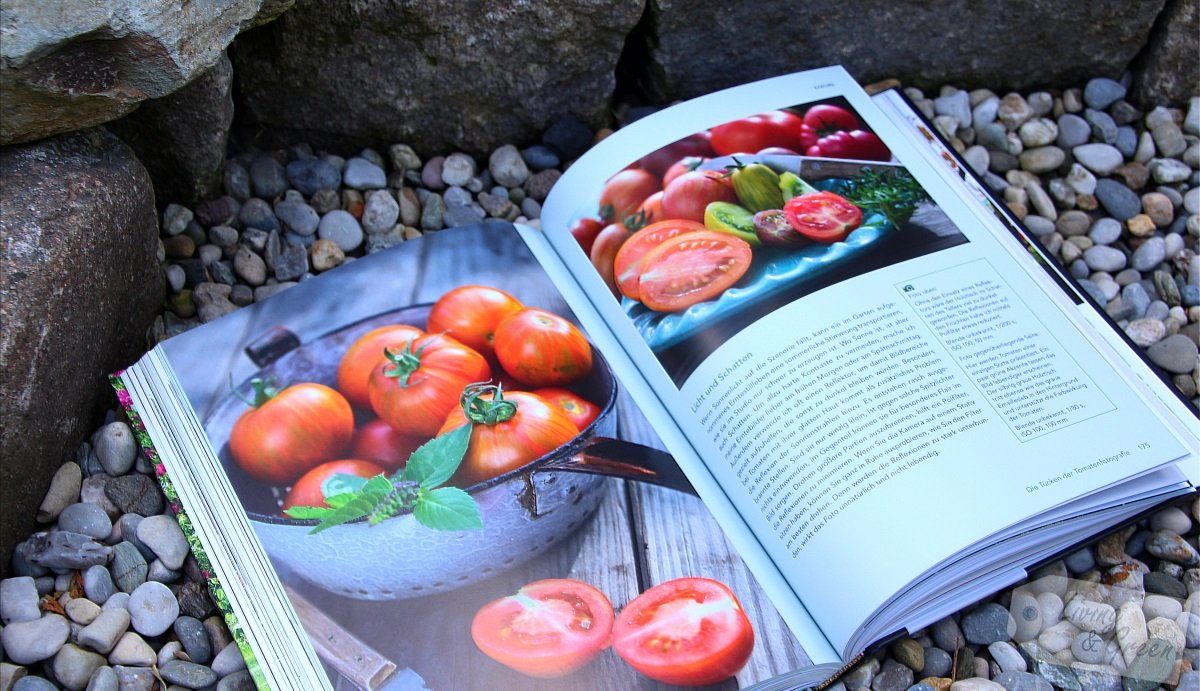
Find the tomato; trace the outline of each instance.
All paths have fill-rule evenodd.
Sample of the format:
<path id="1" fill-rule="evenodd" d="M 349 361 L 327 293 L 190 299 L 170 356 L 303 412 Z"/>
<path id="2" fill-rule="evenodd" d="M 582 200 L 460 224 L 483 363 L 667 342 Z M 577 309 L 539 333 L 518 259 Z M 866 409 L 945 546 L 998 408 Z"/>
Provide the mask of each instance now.
<path id="1" fill-rule="evenodd" d="M 733 675 L 745 665 L 753 650 L 754 634 L 751 624 L 736 597 L 724 584 L 711 579 L 688 577 L 669 581 L 650 588 L 632 601 L 617 616 L 613 631 L 613 647 L 620 657 L 647 677 L 666 684 L 697 686 L 717 683 Z"/>
<path id="2" fill-rule="evenodd" d="M 687 157 L 710 157 L 714 154 L 711 145 L 711 134 L 707 131 L 702 131 L 690 135 L 665 146 L 639 159 L 638 167 L 664 178 L 668 170 L 681 159 Z"/>
<path id="3" fill-rule="evenodd" d="M 492 342 L 495 328 L 505 317 L 524 309 L 524 305 L 513 296 L 497 288 L 480 285 L 466 285 L 452 289 L 440 297 L 434 304 L 427 319 L 426 327 L 429 333 L 445 333 L 484 356 L 491 356 L 493 349 Z"/>
<path id="4" fill-rule="evenodd" d="M 814 241 L 826 243 L 838 242 L 844 240 L 850 232 L 860 225 L 863 217 L 861 209 L 846 199 L 831 192 L 815 192 L 794 197 L 786 202 L 784 212 L 787 222 L 800 234 Z"/>
<path id="5" fill-rule="evenodd" d="M 468 448 L 457 471 L 451 481 L 454 485 L 465 488 L 522 467 L 562 446 L 578 435 L 579 430 L 561 410 L 535 394 L 517 391 L 504 391 L 492 385 L 471 386 L 463 393 L 461 405 L 447 415 L 438 436 L 470 422 L 472 428 Z"/>
<path id="6" fill-rule="evenodd" d="M 828 104 L 818 104 L 807 109 L 802 119 L 804 124 L 819 136 L 825 133 L 842 130 L 853 130 L 860 128 L 860 123 L 857 117 L 849 111 L 839 106 Z"/>
<path id="7" fill-rule="evenodd" d="M 429 438 L 424 436 L 405 435 L 382 419 L 374 419 L 358 428 L 352 440 L 349 455 L 353 457 L 373 462 L 383 466 L 389 473 L 403 469 L 412 453 Z"/>
<path id="8" fill-rule="evenodd" d="M 613 261 L 615 278 L 619 292 L 632 299 L 639 300 L 638 281 L 641 274 L 642 260 L 649 251 L 666 240 L 681 234 L 705 229 L 705 225 L 693 221 L 672 219 L 652 224 L 635 232 L 619 249 Z"/>
<path id="9" fill-rule="evenodd" d="M 878 136 L 873 133 L 860 130 L 838 131 L 820 139 L 806 151 L 809 156 L 817 156 L 865 160 L 890 161 L 892 156 L 891 152 Z"/>
<path id="10" fill-rule="evenodd" d="M 663 213 L 667 219 L 683 219 L 702 223 L 705 209 L 709 203 L 716 201 L 737 203 L 738 199 L 730 179 L 725 173 L 711 170 L 695 170 L 683 174 L 673 180 L 669 186 L 665 188 L 662 203 Z"/>
<path id="11" fill-rule="evenodd" d="M 661 243 L 645 256 L 638 289 L 642 303 L 651 309 L 662 312 L 680 311 L 700 302 L 715 298 L 739 280 L 749 267 L 752 256 L 751 246 L 745 241 L 732 235 L 705 230 L 676 236 Z"/>
<path id="12" fill-rule="evenodd" d="M 563 677 L 584 666 L 608 646 L 614 618 L 612 605 L 604 594 L 590 584 L 568 579 L 548 579 L 530 583 L 520 588 L 517 594 L 493 601 L 480 609 L 472 620 L 471 635 L 478 648 L 489 657 L 523 674 L 543 678 Z"/>
<path id="13" fill-rule="evenodd" d="M 371 330 L 354 341 L 343 355 L 339 363 L 337 375 L 337 388 L 353 406 L 364 409 L 369 409 L 368 381 L 372 369 L 385 363 L 383 352 L 386 347 L 401 347 L 409 341 L 424 335 L 424 331 L 413 326 L 401 325 L 384 326 Z"/>
<path id="14" fill-rule="evenodd" d="M 364 478 L 370 478 L 386 472 L 378 465 L 364 460 L 344 459 L 323 463 L 305 473 L 293 486 L 286 496 L 282 507 L 284 511 L 295 506 L 305 506 L 330 508 L 325 498 L 350 491 L 351 487 L 338 475 L 349 475 Z"/>
<path id="15" fill-rule="evenodd" d="M 255 391 L 255 399 L 248 403 L 253 407 L 241 415 L 232 427 L 229 440 L 230 453 L 238 466 L 257 479 L 267 484 L 287 484 L 320 463 L 336 458 L 345 450 L 354 432 L 353 411 L 348 401 L 334 389 L 315 383 L 298 383 L 275 393 L 266 382 L 256 379 L 251 381 Z"/>
<path id="16" fill-rule="evenodd" d="M 502 368 L 518 381 L 531 386 L 556 386 L 574 382 L 590 372 L 592 365 L 591 346 L 582 332 L 567 320 L 555 314 L 535 308 L 529 308 L 505 318 L 496 329 L 495 340 L 496 356 Z"/>
<path id="17" fill-rule="evenodd" d="M 803 122 L 799 117 L 787 111 L 775 110 L 722 124 L 712 128 L 712 147 L 717 156 L 757 152 L 768 147 L 776 146 L 801 151 L 801 129 Z"/>
<path id="18" fill-rule="evenodd" d="M 579 244 L 585 254 L 590 254 L 592 246 L 597 236 L 604 227 L 604 223 L 598 219 L 586 217 L 575 220 L 568 229 Z"/>
<path id="19" fill-rule="evenodd" d="M 708 160 L 708 157 L 698 156 L 688 156 L 678 160 L 667 169 L 663 176 L 663 185 L 664 189 L 675 179 L 684 173 L 692 171 L 698 168 L 698 166 Z"/>
<path id="20" fill-rule="evenodd" d="M 661 190 L 649 196 L 639 207 L 637 211 L 637 217 L 643 219 L 647 224 L 664 218 L 662 207 L 662 199 L 664 192 Z"/>
<path id="21" fill-rule="evenodd" d="M 533 393 L 541 397 L 551 404 L 561 409 L 581 432 L 596 419 L 601 411 L 600 407 L 567 389 L 558 387 L 548 387 L 534 390 Z"/>
<path id="22" fill-rule="evenodd" d="M 594 242 L 590 255 L 591 262 L 614 295 L 619 295 L 615 280 L 614 267 L 615 256 L 625 241 L 633 235 L 633 231 L 621 223 L 613 223 L 602 230 Z"/>
<path id="23" fill-rule="evenodd" d="M 656 175 L 641 169 L 626 169 L 615 174 L 606 182 L 600 197 L 600 216 L 608 222 L 623 222 L 627 216 L 635 212 L 645 199 L 661 188 L 661 181 Z"/>
<path id="24" fill-rule="evenodd" d="M 405 435 L 431 437 L 435 435 L 447 415 L 457 404 L 464 388 L 471 383 L 490 379 L 490 367 L 483 356 L 452 338 L 439 334 L 429 334 L 413 341 L 402 349 L 388 349 L 386 364 L 372 372 L 369 382 L 369 395 L 372 408 L 378 417 Z"/>

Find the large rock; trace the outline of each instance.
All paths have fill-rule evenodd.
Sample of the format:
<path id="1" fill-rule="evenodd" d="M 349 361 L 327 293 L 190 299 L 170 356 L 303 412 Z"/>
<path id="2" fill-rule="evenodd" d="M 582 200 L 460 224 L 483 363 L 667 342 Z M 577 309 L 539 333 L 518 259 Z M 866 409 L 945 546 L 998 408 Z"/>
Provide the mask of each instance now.
<path id="1" fill-rule="evenodd" d="M 234 37 L 243 30 L 270 20 L 289 7 L 292 0 L 206 0 L 200 3 L 165 0 L 75 0 L 71 2 L 36 0 L 6 0 L 0 8 L 0 103 L 0 145 L 25 142 L 106 122 L 131 112 L 140 102 L 172 93 L 215 64 Z"/>
<path id="2" fill-rule="evenodd" d="M 233 76 L 232 65 L 224 53 L 214 67 L 180 90 L 164 98 L 147 101 L 133 113 L 109 124 L 109 128 L 130 145 L 150 173 L 159 207 L 165 207 L 169 202 L 191 205 L 208 197 L 220 188 L 222 170 L 234 113 L 231 87 Z"/>
<path id="3" fill-rule="evenodd" d="M 503 143 L 535 140 L 550 123 L 569 113 L 598 126 L 604 119 L 615 84 L 614 69 L 626 38 L 642 12 L 642 0 L 570 0 L 554 3 L 466 3 L 453 0 L 400 0 L 384 3 L 361 0 L 298 0 L 296 6 L 270 25 L 242 34 L 229 51 L 235 67 L 239 124 L 264 125 L 276 131 L 289 127 L 293 139 L 350 151 L 363 144 L 408 143 L 424 154 L 456 149 L 484 155 Z"/>
<path id="4" fill-rule="evenodd" d="M 1147 107 L 1164 104 L 1183 104 L 1200 89 L 1200 4 L 1195 0 L 1169 0 L 1154 28 L 1147 46 L 1135 64 L 1133 98 Z"/>
<path id="5" fill-rule="evenodd" d="M 1077 85 L 1094 76 L 1119 76 L 1143 46 L 1165 0 L 1131 3 L 1120 0 L 1101 0 L 1087 5 L 1085 22 L 1079 3 L 1069 0 L 1035 0 L 1019 3 L 974 2 L 967 5 L 952 3 L 839 2 L 814 0 L 796 3 L 726 2 L 719 0 L 658 0 L 648 23 L 655 33 L 645 74 L 652 96 L 661 101 L 689 97 L 747 81 L 830 64 L 842 64 L 863 83 L 896 76 L 907 84 L 928 87 L 944 84 L 1022 90 L 1035 87 Z"/>
<path id="6" fill-rule="evenodd" d="M 0 447 L 0 548 L 0 574 L 8 572 L 11 549 L 33 529 L 35 513 L 57 468 L 93 430 L 104 407 L 112 402 L 105 375 L 134 361 L 144 349 L 146 332 L 163 300 L 164 288 L 157 262 L 157 223 L 149 175 L 130 149 L 114 135 L 102 129 L 93 129 L 0 150 L 0 244 L 3 248 L 3 269 L 0 273 Z"/>

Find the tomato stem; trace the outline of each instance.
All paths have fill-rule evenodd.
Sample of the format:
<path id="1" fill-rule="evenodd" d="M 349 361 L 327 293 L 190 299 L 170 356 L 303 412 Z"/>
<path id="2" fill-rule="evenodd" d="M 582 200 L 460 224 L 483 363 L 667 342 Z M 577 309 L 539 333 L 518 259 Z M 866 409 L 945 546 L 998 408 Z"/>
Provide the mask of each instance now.
<path id="1" fill-rule="evenodd" d="M 501 385 L 494 385 L 487 382 L 479 382 L 466 385 L 460 400 L 465 415 L 471 423 L 493 425 L 510 420 L 517 413 L 517 405 L 512 401 L 504 399 Z M 482 398 L 488 394 L 492 395 L 491 399 Z"/>
<path id="2" fill-rule="evenodd" d="M 269 378 L 265 379 L 256 377 L 251 379 L 249 382 L 254 392 L 254 396 L 252 400 L 239 393 L 234 386 L 233 381 L 232 374 L 230 374 L 230 389 L 234 396 L 251 408 L 257 409 L 277 395 L 279 391 L 275 388 L 273 380 Z"/>
<path id="3" fill-rule="evenodd" d="M 421 365 L 421 356 L 426 346 L 424 345 L 414 353 L 413 348 L 414 340 L 410 340 L 402 351 L 397 352 L 388 347 L 384 347 L 384 355 L 388 362 L 384 367 L 384 375 L 393 378 L 399 379 L 400 388 L 407 388 L 409 384 L 409 378 Z"/>

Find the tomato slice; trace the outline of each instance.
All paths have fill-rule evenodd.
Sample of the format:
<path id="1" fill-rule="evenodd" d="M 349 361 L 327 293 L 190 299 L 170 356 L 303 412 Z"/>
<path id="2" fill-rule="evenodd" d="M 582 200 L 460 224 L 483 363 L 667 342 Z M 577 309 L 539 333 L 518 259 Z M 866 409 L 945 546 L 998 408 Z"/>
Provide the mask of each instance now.
<path id="1" fill-rule="evenodd" d="M 731 235 L 705 230 L 701 230 L 676 236 L 666 240 L 649 251 L 643 259 L 638 291 L 641 302 L 652 310 L 663 312 L 680 311 L 698 303 L 716 297 L 739 280 L 749 267 L 752 257 L 751 247 L 746 241 Z"/>
<path id="2" fill-rule="evenodd" d="M 635 300 L 639 299 L 638 284 L 644 257 L 652 249 L 666 240 L 685 233 L 705 230 L 705 225 L 694 221 L 679 219 L 673 219 L 654 223 L 635 232 L 617 251 L 614 261 L 614 273 L 618 288 L 622 294 Z"/>
<path id="3" fill-rule="evenodd" d="M 826 243 L 843 241 L 851 231 L 861 225 L 863 217 L 862 210 L 848 200 L 831 192 L 815 192 L 794 197 L 785 203 L 784 210 L 787 221 L 796 231 L 814 241 Z"/>
<path id="4" fill-rule="evenodd" d="M 474 617 L 471 629 L 472 638 L 479 649 L 494 660 L 526 675 L 543 678 L 561 677 L 574 672 L 589 662 L 608 646 L 614 620 L 613 607 L 604 594 L 589 584 L 569 579 L 547 579 L 526 584 L 516 594 L 493 601 L 481 608 Z"/>
<path id="5" fill-rule="evenodd" d="M 724 584 L 712 579 L 689 577 L 672 580 L 650 588 L 632 601 L 618 614 L 613 631 L 613 646 L 620 657 L 644 675 L 662 683 L 680 685 L 703 685 L 716 683 L 733 675 L 748 662 L 754 643 L 754 634 L 751 624 L 736 597 Z"/>

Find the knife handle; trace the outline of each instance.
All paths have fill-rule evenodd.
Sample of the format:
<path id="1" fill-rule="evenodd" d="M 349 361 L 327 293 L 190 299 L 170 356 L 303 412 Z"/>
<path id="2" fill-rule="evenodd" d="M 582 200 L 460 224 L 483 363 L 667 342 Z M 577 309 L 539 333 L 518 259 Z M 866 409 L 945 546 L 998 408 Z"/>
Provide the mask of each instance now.
<path id="1" fill-rule="evenodd" d="M 396 671 L 397 666 L 330 618 L 303 596 L 286 584 L 284 588 L 319 657 L 347 679 L 360 688 L 372 691 L 377 688 Z"/>

